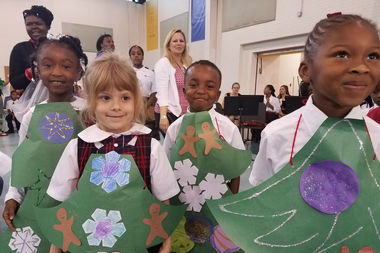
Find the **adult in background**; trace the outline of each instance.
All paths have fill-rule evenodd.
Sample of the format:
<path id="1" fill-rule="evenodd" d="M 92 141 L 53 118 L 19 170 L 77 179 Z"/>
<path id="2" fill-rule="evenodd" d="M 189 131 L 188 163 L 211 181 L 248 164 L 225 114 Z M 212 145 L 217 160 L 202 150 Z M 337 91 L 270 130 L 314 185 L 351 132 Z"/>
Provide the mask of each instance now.
<path id="1" fill-rule="evenodd" d="M 159 114 L 155 115 L 159 120 L 159 127 L 165 134 L 170 124 L 187 111 L 188 103 L 183 93 L 184 83 L 184 74 L 187 67 L 191 64 L 192 60 L 188 53 L 185 35 L 180 29 L 172 29 L 166 37 L 164 45 L 164 56 L 155 65 L 155 80 L 157 88 L 157 96 L 159 108 Z"/>
<path id="2" fill-rule="evenodd" d="M 225 94 L 225 97 L 230 97 L 241 96 L 241 94 L 239 92 L 240 88 L 240 84 L 238 82 L 234 82 L 232 85 L 232 91 L 228 93 Z M 232 122 L 234 122 L 235 125 L 239 125 L 240 119 L 241 118 L 237 115 L 230 115 L 229 117 Z M 224 99 L 222 103 L 223 109 L 224 107 Z"/>
<path id="3" fill-rule="evenodd" d="M 107 53 L 107 52 L 111 53 L 114 52 L 115 48 L 115 47 L 112 35 L 108 34 L 102 34 L 98 39 L 96 43 L 97 53 L 96 58 L 100 57 L 103 53 Z"/>
<path id="4" fill-rule="evenodd" d="M 142 95 L 146 104 L 146 126 L 152 129 L 152 136 L 158 140 L 160 139 L 159 134 L 158 128 L 155 123 L 154 108 L 157 101 L 156 94 L 157 93 L 156 88 L 154 81 L 154 72 L 148 68 L 143 65 L 144 56 L 144 52 L 142 48 L 137 45 L 133 45 L 129 50 L 129 55 L 138 79 Z"/>
<path id="5" fill-rule="evenodd" d="M 266 123 L 269 123 L 274 120 L 278 118 L 278 115 L 281 109 L 279 100 L 275 95 L 275 90 L 273 86 L 274 85 L 267 84 L 264 90 L 264 101 L 263 101 L 266 107 Z"/>
<path id="6" fill-rule="evenodd" d="M 286 96 L 289 96 L 289 90 L 287 85 L 281 85 L 280 87 L 279 94 L 277 98 L 279 99 L 280 103 L 281 109 L 279 113 L 279 117 L 281 117 L 285 115 L 286 111 Z"/>
<path id="7" fill-rule="evenodd" d="M 10 57 L 10 72 L 9 76 L 11 85 L 16 89 L 20 89 L 24 90 L 32 80 L 31 61 L 31 56 L 36 50 L 41 38 L 45 38 L 51 26 L 51 24 L 54 18 L 53 14 L 46 8 L 42 6 L 33 5 L 30 10 L 24 10 L 23 13 L 24 20 L 27 33 L 30 37 L 29 41 L 19 42 L 21 43 L 16 44 L 12 50 Z"/>

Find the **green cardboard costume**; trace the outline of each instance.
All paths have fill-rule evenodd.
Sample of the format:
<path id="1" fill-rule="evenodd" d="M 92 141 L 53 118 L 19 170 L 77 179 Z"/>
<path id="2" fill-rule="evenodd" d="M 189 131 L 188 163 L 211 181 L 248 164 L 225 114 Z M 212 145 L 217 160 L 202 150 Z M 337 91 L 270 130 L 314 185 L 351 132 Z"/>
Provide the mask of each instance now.
<path id="1" fill-rule="evenodd" d="M 238 177 L 246 170 L 251 161 L 251 155 L 250 151 L 233 148 L 220 137 L 217 131 L 214 127 L 208 112 L 201 112 L 197 113 L 189 113 L 184 116 L 176 142 L 172 148 L 170 156 L 170 161 L 181 189 L 176 204 L 187 204 L 187 212 L 185 213 L 186 221 L 178 231 L 185 229 L 186 233 L 196 245 L 191 249 L 189 240 L 173 235 L 172 251 L 177 252 L 189 252 L 182 249 L 187 248 L 193 252 L 217 252 L 212 241 L 220 239 L 220 229 L 205 203 L 205 199 L 217 199 L 225 195 L 232 194 L 227 186 L 228 180 Z M 221 240 L 226 240 L 226 244 L 232 245 L 231 250 L 237 247 L 225 237 Z M 182 241 L 182 245 L 178 245 L 180 241 Z"/>
<path id="2" fill-rule="evenodd" d="M 58 161 L 65 147 L 72 138 L 76 138 L 77 134 L 84 129 L 76 112 L 69 103 L 47 103 L 36 106 L 30 122 L 26 138 L 16 150 L 12 157 L 11 185 L 17 187 L 26 187 L 26 194 L 22 204 L 13 221 L 13 225 L 17 228 L 17 232 L 12 233 L 11 229 L 7 229 L 0 237 L 0 244 L 1 252 L 35 252 L 31 250 L 35 248 L 39 252 L 49 252 L 50 244 L 41 233 L 34 215 L 33 207 L 39 205 L 45 196 L 47 188 Z"/>
<path id="3" fill-rule="evenodd" d="M 244 192 L 218 200 L 208 202 L 211 211 L 226 233 L 234 242 L 247 252 L 338 252 L 344 246 L 349 248 L 351 252 L 355 252 L 364 247 L 372 247 L 376 252 L 380 250 L 379 228 L 380 224 L 380 164 L 378 160 L 374 160 L 374 152 L 363 120 L 327 119 L 303 148 L 296 155 L 293 159 L 293 166 L 288 164 L 270 179 L 258 186 Z M 338 169 L 341 171 L 335 175 L 329 173 Z M 315 205 L 310 200 L 315 200 L 321 205 Z M 330 203 L 330 199 L 339 199 Z M 326 169 L 329 164 L 335 164 Z M 354 192 L 354 199 L 350 194 Z M 349 205 L 346 204 L 349 199 Z"/>
<path id="4" fill-rule="evenodd" d="M 58 247 L 73 253 L 79 253 L 103 251 L 130 252 L 146 252 L 146 248 L 159 244 L 171 234 L 183 215 L 184 208 L 163 204 L 151 195 L 148 188 L 144 188 L 145 183 L 131 155 L 120 155 L 114 151 L 104 154 L 92 154 L 87 163 L 78 184 L 78 188 L 68 200 L 53 208 L 35 208 L 36 216 L 45 218 L 37 220 L 45 236 Z"/>

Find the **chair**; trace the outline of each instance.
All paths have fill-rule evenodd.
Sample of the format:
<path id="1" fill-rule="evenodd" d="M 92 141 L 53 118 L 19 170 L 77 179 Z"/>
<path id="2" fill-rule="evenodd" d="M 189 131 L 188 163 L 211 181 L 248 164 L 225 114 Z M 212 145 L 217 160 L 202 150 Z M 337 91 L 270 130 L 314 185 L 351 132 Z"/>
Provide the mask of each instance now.
<path id="1" fill-rule="evenodd" d="M 259 103 L 258 111 L 257 115 L 243 116 L 242 117 L 242 122 L 241 134 L 244 142 L 249 141 L 254 141 L 259 142 L 260 138 L 260 134 L 263 129 L 265 128 L 266 124 L 266 108 L 264 103 Z M 250 139 L 250 132 L 252 133 L 252 137 Z M 247 136 L 246 134 L 247 131 Z"/>

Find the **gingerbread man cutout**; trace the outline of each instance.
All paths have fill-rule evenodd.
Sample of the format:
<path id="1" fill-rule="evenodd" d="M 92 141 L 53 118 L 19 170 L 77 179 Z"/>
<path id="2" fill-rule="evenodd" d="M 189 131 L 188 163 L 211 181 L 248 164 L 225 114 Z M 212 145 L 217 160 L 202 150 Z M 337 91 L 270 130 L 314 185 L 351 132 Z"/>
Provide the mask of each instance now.
<path id="1" fill-rule="evenodd" d="M 194 137 L 195 131 L 195 130 L 194 126 L 189 126 L 186 128 L 187 136 L 183 134 L 180 134 L 181 138 L 185 141 L 184 145 L 179 152 L 180 155 L 182 155 L 188 152 L 189 153 L 195 158 L 197 157 L 197 155 L 195 151 L 194 144 L 196 142 L 201 138 L 197 137 Z"/>
<path id="2" fill-rule="evenodd" d="M 168 212 L 164 212 L 163 214 L 159 215 L 160 211 L 160 205 L 157 203 L 152 203 L 149 209 L 149 212 L 152 218 L 151 219 L 145 218 L 144 217 L 143 222 L 151 227 L 149 235 L 147 239 L 146 244 L 147 246 L 151 244 L 154 239 L 158 236 L 165 239 L 168 238 L 168 235 L 162 226 L 162 221 L 165 219 L 168 214 Z"/>
<path id="3" fill-rule="evenodd" d="M 198 136 L 203 139 L 205 140 L 205 155 L 208 155 L 211 149 L 213 148 L 220 149 L 218 150 L 222 149 L 222 147 L 218 142 L 217 144 L 215 137 L 214 139 L 215 132 L 216 134 L 216 129 L 212 129 L 214 130 L 210 131 L 210 124 L 207 122 L 203 122 L 201 126 L 202 130 L 203 130 L 203 134 L 199 134 Z"/>
<path id="4" fill-rule="evenodd" d="M 61 231 L 63 234 L 63 241 L 62 250 L 66 252 L 67 251 L 70 244 L 72 243 L 80 247 L 81 243 L 80 241 L 72 231 L 72 226 L 74 219 L 73 215 L 68 221 L 67 218 L 67 213 L 65 209 L 64 208 L 60 208 L 57 212 L 57 217 L 61 224 L 57 224 L 53 226 L 55 230 Z"/>

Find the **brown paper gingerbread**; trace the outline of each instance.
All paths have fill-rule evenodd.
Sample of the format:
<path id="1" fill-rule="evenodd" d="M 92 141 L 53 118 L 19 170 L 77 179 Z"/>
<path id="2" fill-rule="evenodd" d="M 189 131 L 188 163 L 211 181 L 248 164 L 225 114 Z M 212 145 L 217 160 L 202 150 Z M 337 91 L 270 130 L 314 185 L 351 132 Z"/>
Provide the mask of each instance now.
<path id="1" fill-rule="evenodd" d="M 168 212 L 165 212 L 160 215 L 159 216 L 160 210 L 160 205 L 157 203 L 152 203 L 149 209 L 149 212 L 152 218 L 149 219 L 144 217 L 143 222 L 151 227 L 149 235 L 146 242 L 146 245 L 150 245 L 154 239 L 158 236 L 165 239 L 168 238 L 168 235 L 162 226 L 162 222 L 166 217 L 168 214 Z"/>
<path id="2" fill-rule="evenodd" d="M 200 138 L 204 139 L 206 145 L 205 146 L 205 155 L 208 155 L 212 148 L 221 149 L 222 149 L 222 146 L 218 143 L 214 137 L 215 133 L 216 133 L 216 129 L 212 129 L 214 130 L 210 131 L 210 126 L 208 122 L 203 122 L 201 126 L 203 133 L 198 135 Z"/>
<path id="3" fill-rule="evenodd" d="M 63 242 L 62 249 L 63 251 L 67 251 L 70 244 L 72 243 L 78 246 L 82 244 L 81 243 L 80 241 L 72 231 L 72 226 L 74 219 L 73 215 L 68 221 L 67 218 L 67 212 L 64 208 L 60 208 L 57 212 L 57 217 L 61 224 L 57 224 L 53 226 L 55 230 L 61 231 L 63 234 Z"/>
<path id="4" fill-rule="evenodd" d="M 187 136 L 183 134 L 180 134 L 181 138 L 185 141 L 184 145 L 179 152 L 180 155 L 182 155 L 188 152 L 189 153 L 195 158 L 197 157 L 197 155 L 194 147 L 194 143 L 198 141 L 201 138 L 197 137 L 194 137 L 195 131 L 195 130 L 194 126 L 189 126 L 186 128 L 187 134 Z"/>

